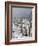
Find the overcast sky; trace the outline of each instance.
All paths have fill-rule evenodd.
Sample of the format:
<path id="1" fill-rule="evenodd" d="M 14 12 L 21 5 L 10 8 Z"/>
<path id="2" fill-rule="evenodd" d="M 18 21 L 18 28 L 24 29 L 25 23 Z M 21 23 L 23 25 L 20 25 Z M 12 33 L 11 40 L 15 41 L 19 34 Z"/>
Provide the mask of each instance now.
<path id="1" fill-rule="evenodd" d="M 25 17 L 30 15 L 32 11 L 32 8 L 25 8 L 13 7 L 12 10 L 12 15 L 15 16 L 25 16 Z"/>

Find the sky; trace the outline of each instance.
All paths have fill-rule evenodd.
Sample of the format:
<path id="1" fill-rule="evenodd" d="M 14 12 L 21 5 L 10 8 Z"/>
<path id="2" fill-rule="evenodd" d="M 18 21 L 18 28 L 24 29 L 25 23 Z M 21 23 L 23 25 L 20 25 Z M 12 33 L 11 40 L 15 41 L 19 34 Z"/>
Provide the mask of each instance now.
<path id="1" fill-rule="evenodd" d="M 25 8 L 13 7 L 12 10 L 12 15 L 15 16 L 21 16 L 19 17 L 23 16 L 26 17 L 30 15 L 32 11 L 32 8 Z"/>

